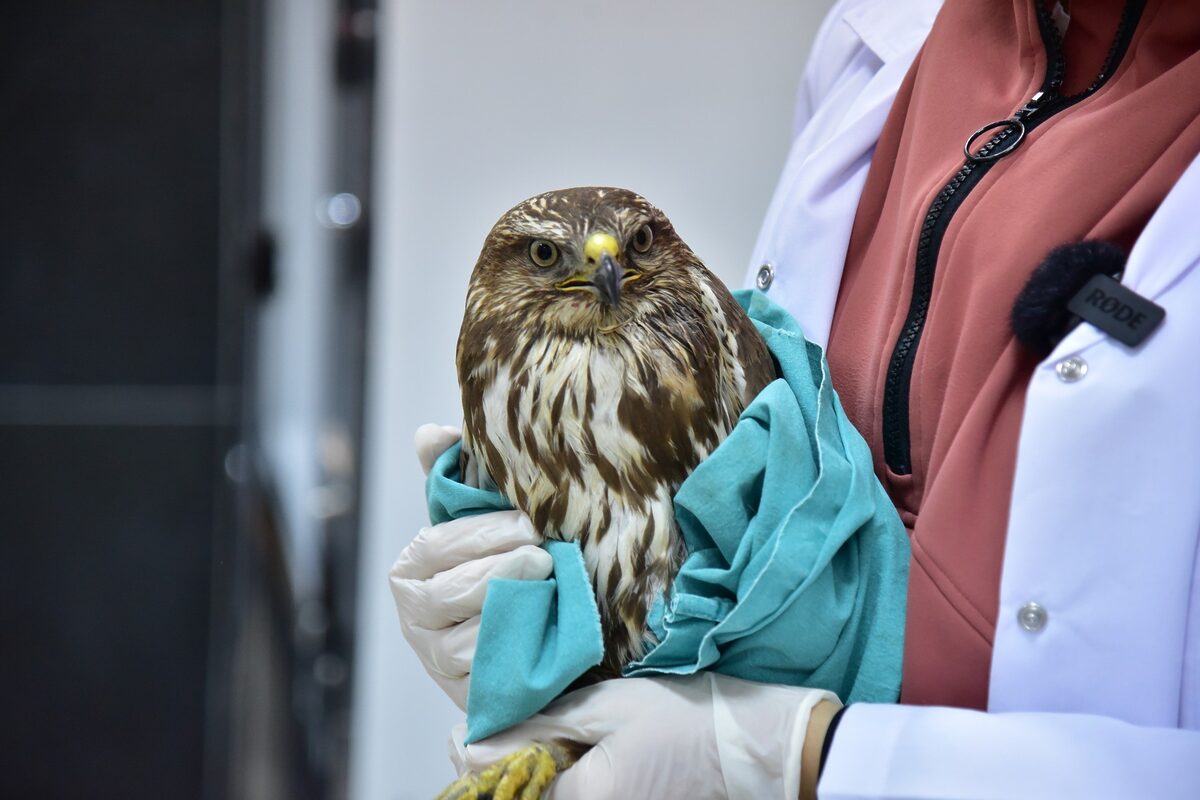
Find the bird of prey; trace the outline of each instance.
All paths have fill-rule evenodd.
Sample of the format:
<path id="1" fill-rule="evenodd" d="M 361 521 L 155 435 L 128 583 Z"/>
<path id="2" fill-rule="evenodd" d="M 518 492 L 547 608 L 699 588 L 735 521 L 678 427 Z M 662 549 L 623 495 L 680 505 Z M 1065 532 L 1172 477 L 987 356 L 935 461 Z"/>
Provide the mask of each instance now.
<path id="1" fill-rule="evenodd" d="M 672 497 L 686 476 L 729 434 L 745 406 L 775 375 L 772 357 L 745 312 L 677 234 L 664 214 L 639 195 L 620 188 L 586 187 L 549 192 L 526 200 L 504 214 L 489 233 L 471 278 L 456 356 L 464 413 L 462 475 L 499 490 L 547 538 L 579 542 L 603 623 L 604 660 L 589 678 L 619 677 L 623 666 L 641 656 L 648 637 L 646 614 L 657 596 L 667 591 L 685 553 L 674 518 Z M 533 797 L 579 754 L 561 741 L 521 751 L 481 774 L 465 776 L 446 790 L 441 797 Z"/>

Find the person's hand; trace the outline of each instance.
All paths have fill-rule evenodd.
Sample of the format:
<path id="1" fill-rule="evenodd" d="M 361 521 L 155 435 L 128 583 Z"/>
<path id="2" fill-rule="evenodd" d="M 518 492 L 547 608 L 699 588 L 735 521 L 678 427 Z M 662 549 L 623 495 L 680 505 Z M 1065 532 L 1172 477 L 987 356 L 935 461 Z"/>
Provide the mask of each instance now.
<path id="1" fill-rule="evenodd" d="M 465 710 L 471 663 L 475 650 L 487 582 L 494 577 L 541 580 L 552 574 L 552 559 L 539 545 L 542 539 L 522 512 L 506 511 L 468 517 L 422 529 L 401 554 L 389 572 L 390 584 L 400 618 L 401 630 L 429 674 L 460 708 Z M 426 424 L 416 432 L 417 456 L 426 474 L 438 457 L 461 436 L 458 429 Z"/>
<path id="2" fill-rule="evenodd" d="M 547 796 L 553 800 L 594 800 L 625 797 L 770 798 L 793 800 L 801 796 L 802 750 L 804 754 L 806 789 L 814 795 L 816 765 L 808 763 L 812 742 L 819 757 L 821 736 L 809 736 L 809 722 L 823 716 L 825 723 L 839 704 L 834 694 L 823 690 L 754 683 L 706 672 L 684 678 L 627 678 L 611 680 L 568 694 L 522 725 L 480 742 L 464 746 L 465 725 L 456 727 L 451 738 L 451 755 L 459 772 L 480 771 L 501 757 L 532 742 L 565 738 L 594 746 L 556 780 Z"/>

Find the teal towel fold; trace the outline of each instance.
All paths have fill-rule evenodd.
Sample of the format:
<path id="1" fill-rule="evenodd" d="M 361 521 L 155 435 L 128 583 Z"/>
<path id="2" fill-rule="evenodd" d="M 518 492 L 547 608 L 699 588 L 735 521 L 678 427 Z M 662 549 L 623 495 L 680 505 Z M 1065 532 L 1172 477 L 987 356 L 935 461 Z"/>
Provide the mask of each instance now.
<path id="1" fill-rule="evenodd" d="M 795 320 L 760 292 L 735 292 L 774 355 L 781 374 L 747 407 L 731 434 L 685 481 L 675 496 L 676 515 L 688 552 L 667 600 L 657 603 L 648 620 L 657 640 L 641 660 L 627 667 L 626 675 L 687 674 L 706 668 L 744 679 L 827 688 L 848 702 L 894 702 L 899 691 L 909 550 L 904 528 L 873 472 L 870 450 L 848 420 L 832 387 L 822 349 L 805 340 Z M 535 714 L 601 658 L 602 646 L 597 609 L 578 546 L 548 541 L 556 573 L 549 581 L 492 581 L 486 598 L 468 700 L 468 743 L 486 737 Z M 457 483 L 458 447 L 438 459 L 426 489 L 433 522 L 510 507 L 501 496 Z"/>
<path id="2" fill-rule="evenodd" d="M 478 741 L 532 716 L 603 658 L 603 644 L 599 614 L 580 548 L 576 543 L 548 541 L 543 545 L 553 559 L 553 577 L 544 581 L 491 579 L 485 599 L 467 699 L 468 743 Z M 467 516 L 512 508 L 501 494 L 461 484 L 458 479 L 461 444 L 457 443 L 436 460 L 427 480 L 426 490 L 431 522 L 436 524 Z"/>
<path id="3" fill-rule="evenodd" d="M 566 689 L 577 678 L 602 661 L 603 645 L 599 614 L 580 548 L 576 543 L 548 541 L 543 545 L 553 559 L 553 577 L 544 581 L 491 579 L 485 599 L 467 699 L 468 743 L 478 741 L 532 716 Z M 501 494 L 461 484 L 458 479 L 461 444 L 457 443 L 436 460 L 427 480 L 426 491 L 431 521 L 436 524 L 467 516 L 512 508 Z"/>

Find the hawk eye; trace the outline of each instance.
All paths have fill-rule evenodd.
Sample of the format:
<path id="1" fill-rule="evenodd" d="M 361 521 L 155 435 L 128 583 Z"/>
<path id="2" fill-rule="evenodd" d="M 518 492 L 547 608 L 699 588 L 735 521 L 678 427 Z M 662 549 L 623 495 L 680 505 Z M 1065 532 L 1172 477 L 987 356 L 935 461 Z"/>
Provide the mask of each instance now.
<path id="1" fill-rule="evenodd" d="M 534 240 L 530 246 L 529 252 L 531 260 L 539 267 L 549 267 L 553 265 L 558 261 L 559 253 L 557 246 L 550 242 L 545 240 Z"/>
<path id="2" fill-rule="evenodd" d="M 639 228 L 632 239 L 632 245 L 635 251 L 641 253 L 645 253 L 650 247 L 653 241 L 653 234 L 650 226 L 647 224 Z"/>

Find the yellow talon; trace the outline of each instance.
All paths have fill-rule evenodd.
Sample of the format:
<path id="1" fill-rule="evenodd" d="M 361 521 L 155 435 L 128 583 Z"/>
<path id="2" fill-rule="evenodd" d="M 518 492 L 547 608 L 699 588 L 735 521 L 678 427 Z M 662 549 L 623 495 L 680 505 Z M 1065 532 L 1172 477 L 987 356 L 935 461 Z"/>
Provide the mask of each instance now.
<path id="1" fill-rule="evenodd" d="M 504 772 L 493 794 L 493 800 L 538 800 L 541 796 L 542 791 L 557 775 L 557 767 L 553 758 L 544 746 L 535 745 L 523 751 L 519 751 L 516 758 Z"/>
<path id="2" fill-rule="evenodd" d="M 540 743 L 535 742 L 502 758 L 479 773 L 466 773 L 439 794 L 435 800 L 539 800 L 545 790 L 557 776 L 577 760 L 580 753 L 579 747 L 573 743 L 562 742 Z"/>

